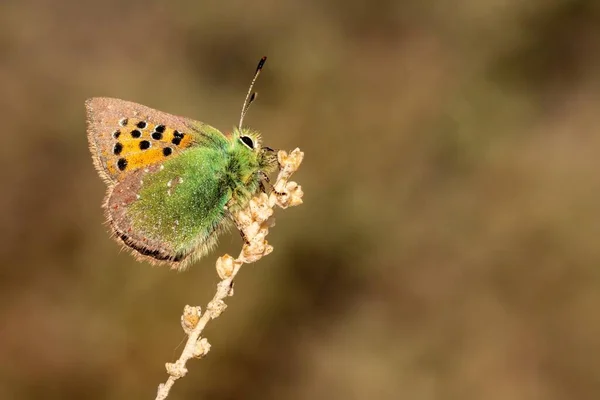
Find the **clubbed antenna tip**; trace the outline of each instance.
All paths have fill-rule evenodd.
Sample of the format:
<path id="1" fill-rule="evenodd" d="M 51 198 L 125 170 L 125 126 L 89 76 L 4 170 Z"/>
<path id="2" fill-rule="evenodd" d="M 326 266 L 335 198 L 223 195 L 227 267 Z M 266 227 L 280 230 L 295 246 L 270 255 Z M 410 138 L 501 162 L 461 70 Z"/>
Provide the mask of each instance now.
<path id="1" fill-rule="evenodd" d="M 259 62 L 257 67 L 256 70 L 255 74 L 257 74 L 263 67 L 266 61 L 267 57 L 265 56 L 263 56 Z"/>
<path id="2" fill-rule="evenodd" d="M 250 105 L 256 97 L 256 93 L 252 91 L 254 85 L 266 61 L 267 57 L 263 56 L 260 60 L 257 66 L 254 76 L 252 80 L 242 108 L 241 115 L 238 127 L 240 130 L 242 127 L 243 120 L 247 112 Z"/>

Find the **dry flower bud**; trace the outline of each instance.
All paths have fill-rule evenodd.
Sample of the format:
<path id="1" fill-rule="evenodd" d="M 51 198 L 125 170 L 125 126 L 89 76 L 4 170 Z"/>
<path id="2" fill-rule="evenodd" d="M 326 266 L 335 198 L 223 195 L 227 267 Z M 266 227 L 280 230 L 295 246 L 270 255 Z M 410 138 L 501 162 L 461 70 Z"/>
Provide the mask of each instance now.
<path id="1" fill-rule="evenodd" d="M 234 270 L 235 264 L 234 266 L 235 260 L 230 255 L 226 254 L 218 258 L 216 263 L 216 267 L 218 274 L 221 279 L 226 279 L 230 278 Z"/>
<path id="2" fill-rule="evenodd" d="M 189 334 L 193 328 L 197 325 L 201 315 L 201 307 L 197 306 L 197 307 L 186 305 L 183 312 L 181 319 L 181 323 L 182 327 L 186 334 Z"/>
<path id="3" fill-rule="evenodd" d="M 265 246 L 263 254 L 263 256 L 265 256 L 269 254 L 273 251 L 273 246 L 269 245 L 266 240 L 265 242 Z"/>
<path id="4" fill-rule="evenodd" d="M 304 157 L 304 153 L 297 148 L 289 154 L 282 150 L 278 152 L 278 158 L 279 164 L 289 171 L 290 174 L 298 169 Z"/>
<path id="5" fill-rule="evenodd" d="M 285 166 L 288 157 L 287 152 L 283 150 L 280 150 L 277 155 L 278 161 L 279 164 L 283 166 L 284 164 Z"/>
<path id="6" fill-rule="evenodd" d="M 165 366 L 168 374 L 174 377 L 179 378 L 180 378 L 186 375 L 187 371 L 186 367 L 177 363 L 166 363 Z"/>
<path id="7" fill-rule="evenodd" d="M 260 229 L 260 225 L 259 223 L 255 221 L 248 225 L 244 230 L 244 234 L 247 241 L 253 241 L 255 237 L 258 233 Z"/>
<path id="8" fill-rule="evenodd" d="M 253 219 L 252 219 L 251 215 L 247 209 L 245 209 L 237 212 L 234 216 L 239 228 L 243 228 L 247 226 L 252 223 Z"/>
<path id="9" fill-rule="evenodd" d="M 260 195 L 252 199 L 249 203 L 249 207 L 252 219 L 255 221 L 262 221 L 266 220 L 273 215 L 273 211 L 269 204 L 269 198 L 265 193 L 261 193 Z"/>
<path id="10" fill-rule="evenodd" d="M 261 241 L 256 241 L 249 244 L 245 244 L 242 249 L 242 253 L 240 257 L 245 263 L 252 263 L 257 261 L 264 256 L 272 252 L 273 249 L 272 246 L 268 245 L 266 240 Z"/>
<path id="11" fill-rule="evenodd" d="M 300 185 L 297 185 L 297 183 L 292 181 L 293 182 L 288 182 L 287 188 L 289 195 L 288 206 L 295 206 L 299 205 L 303 203 L 302 199 L 303 195 L 303 193 L 302 189 Z"/>
<path id="12" fill-rule="evenodd" d="M 207 339 L 205 338 L 201 338 L 201 339 L 197 341 L 194 351 L 194 357 L 199 358 L 201 358 L 205 356 L 210 350 L 211 346 Z"/>

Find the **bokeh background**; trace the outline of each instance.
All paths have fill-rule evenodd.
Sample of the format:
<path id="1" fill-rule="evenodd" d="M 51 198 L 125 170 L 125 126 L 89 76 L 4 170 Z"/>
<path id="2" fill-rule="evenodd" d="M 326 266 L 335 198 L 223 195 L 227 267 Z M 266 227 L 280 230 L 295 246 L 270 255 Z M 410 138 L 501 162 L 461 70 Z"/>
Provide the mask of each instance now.
<path id="1" fill-rule="evenodd" d="M 270 56 L 257 87 L 260 94 L 246 120 L 272 147 L 305 150 L 305 162 L 295 178 L 305 189 L 305 205 L 276 213 L 277 225 L 268 237 L 275 253 L 240 272 L 227 312 L 204 332 L 213 346 L 206 359 L 190 363 L 188 376 L 174 386 L 171 399 L 483 399 L 600 399 L 600 3 L 594 0 L 434 0 L 178 1 L 4 1 L 0 2 L 0 114 L 3 143 L 0 147 L 0 399 L 152 399 L 166 376 L 163 364 L 178 357 L 184 335 L 178 323 L 184 304 L 204 305 L 212 296 L 217 278 L 213 263 L 218 255 L 240 250 L 239 234 L 224 236 L 217 251 L 182 274 L 136 262 L 109 238 L 100 207 L 105 188 L 93 168 L 86 142 L 84 100 L 92 96 L 118 97 L 207 122 L 224 131 L 233 128 L 257 60 L 264 55 Z"/>

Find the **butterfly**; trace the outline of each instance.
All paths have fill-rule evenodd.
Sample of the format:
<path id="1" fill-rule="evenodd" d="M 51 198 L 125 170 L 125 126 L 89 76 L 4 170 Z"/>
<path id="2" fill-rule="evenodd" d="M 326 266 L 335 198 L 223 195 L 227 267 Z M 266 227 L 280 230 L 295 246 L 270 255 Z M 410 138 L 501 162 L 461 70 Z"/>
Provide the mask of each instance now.
<path id="1" fill-rule="evenodd" d="M 165 264 L 174 269 L 183 269 L 195 260 L 207 254 L 216 245 L 218 236 L 233 225 L 231 214 L 245 207 L 253 196 L 264 189 L 269 175 L 278 167 L 276 151 L 263 145 L 259 132 L 242 127 L 243 118 L 255 97 L 252 88 L 266 60 L 264 56 L 259 63 L 243 106 L 239 125 L 228 135 L 205 123 L 159 111 L 139 104 L 119 99 L 100 97 L 88 99 L 85 103 L 87 114 L 87 136 L 95 168 L 108 187 L 103 206 L 106 217 L 115 238 L 139 259 L 155 264 Z"/>

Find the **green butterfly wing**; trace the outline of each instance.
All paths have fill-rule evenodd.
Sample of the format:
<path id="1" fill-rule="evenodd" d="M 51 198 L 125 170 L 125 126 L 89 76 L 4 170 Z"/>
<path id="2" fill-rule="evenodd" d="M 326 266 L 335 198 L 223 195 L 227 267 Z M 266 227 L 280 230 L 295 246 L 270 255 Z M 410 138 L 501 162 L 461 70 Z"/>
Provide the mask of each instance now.
<path id="1" fill-rule="evenodd" d="M 167 262 L 174 268 L 179 268 L 208 252 L 216 243 L 217 236 L 229 223 L 226 213 L 225 206 L 231 198 L 231 186 L 228 181 L 227 167 L 229 160 L 226 150 L 229 141 L 219 132 L 220 137 L 212 135 L 200 146 L 191 147 L 165 162 L 133 172 L 115 187 L 106 204 L 109 220 L 120 240 L 133 249 L 143 258 L 148 257 L 154 262 Z"/>

